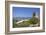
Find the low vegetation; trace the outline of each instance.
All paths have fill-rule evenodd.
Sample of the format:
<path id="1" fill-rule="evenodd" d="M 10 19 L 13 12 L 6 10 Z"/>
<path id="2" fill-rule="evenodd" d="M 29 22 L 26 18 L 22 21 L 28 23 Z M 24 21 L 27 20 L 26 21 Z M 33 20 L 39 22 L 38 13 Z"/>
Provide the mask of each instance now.
<path id="1" fill-rule="evenodd" d="M 18 24 L 17 25 L 15 20 L 13 20 L 13 27 L 27 27 L 32 24 L 34 25 L 38 23 L 39 23 L 39 19 L 34 17 L 28 20 L 29 21 L 24 21 Z"/>

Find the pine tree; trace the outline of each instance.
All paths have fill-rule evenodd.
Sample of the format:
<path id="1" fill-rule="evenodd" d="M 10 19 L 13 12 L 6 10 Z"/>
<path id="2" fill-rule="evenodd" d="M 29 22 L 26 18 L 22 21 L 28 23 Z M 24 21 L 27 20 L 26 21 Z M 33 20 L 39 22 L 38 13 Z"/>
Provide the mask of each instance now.
<path id="1" fill-rule="evenodd" d="M 37 16 L 36 15 L 34 11 L 33 13 L 33 17 Z"/>

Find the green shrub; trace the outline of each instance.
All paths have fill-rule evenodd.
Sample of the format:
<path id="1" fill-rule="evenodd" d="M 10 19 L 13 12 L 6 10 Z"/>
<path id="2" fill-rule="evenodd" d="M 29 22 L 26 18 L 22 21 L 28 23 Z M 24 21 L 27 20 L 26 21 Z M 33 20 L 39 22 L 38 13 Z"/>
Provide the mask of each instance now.
<path id="1" fill-rule="evenodd" d="M 29 22 L 31 24 L 37 24 L 39 21 L 39 19 L 34 17 L 30 19 Z"/>

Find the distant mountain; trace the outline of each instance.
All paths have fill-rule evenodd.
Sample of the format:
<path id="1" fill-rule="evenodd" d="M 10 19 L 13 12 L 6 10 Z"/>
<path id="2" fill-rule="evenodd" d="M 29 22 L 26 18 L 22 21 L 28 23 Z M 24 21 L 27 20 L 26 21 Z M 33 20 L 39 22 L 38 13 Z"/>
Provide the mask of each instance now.
<path id="1" fill-rule="evenodd" d="M 13 17 L 14 20 L 18 20 L 18 21 L 27 19 L 31 19 L 31 17 Z"/>

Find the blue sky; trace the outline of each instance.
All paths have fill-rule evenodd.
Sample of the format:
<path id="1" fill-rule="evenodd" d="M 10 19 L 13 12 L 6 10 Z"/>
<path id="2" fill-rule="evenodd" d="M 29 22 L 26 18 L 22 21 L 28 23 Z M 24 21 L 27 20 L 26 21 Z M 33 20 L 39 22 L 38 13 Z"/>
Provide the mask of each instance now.
<path id="1" fill-rule="evenodd" d="M 13 10 L 12 14 L 13 12 L 13 17 L 32 17 L 33 12 L 37 13 L 37 16 L 40 12 L 40 8 L 33 8 L 21 7 L 13 7 L 12 10 L 13 8 L 12 12 Z"/>

